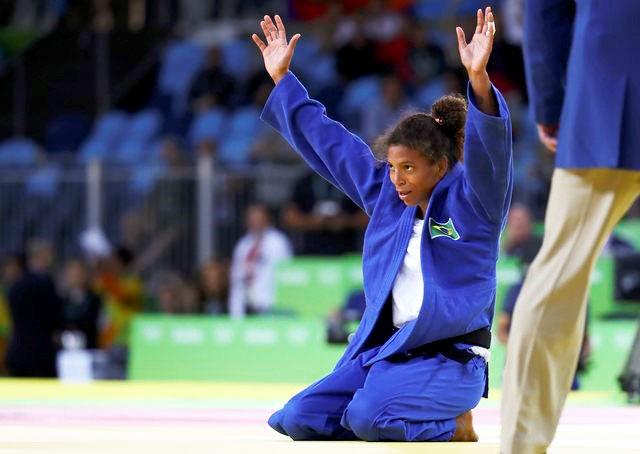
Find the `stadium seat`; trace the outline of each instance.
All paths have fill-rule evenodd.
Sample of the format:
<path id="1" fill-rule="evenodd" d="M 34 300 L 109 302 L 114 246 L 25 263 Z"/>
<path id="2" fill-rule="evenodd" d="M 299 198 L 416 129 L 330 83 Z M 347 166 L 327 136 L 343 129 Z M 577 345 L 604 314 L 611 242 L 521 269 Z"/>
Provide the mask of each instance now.
<path id="1" fill-rule="evenodd" d="M 414 97 L 417 104 L 421 109 L 429 110 L 431 105 L 439 98 L 445 94 L 447 90 L 444 79 L 441 77 L 436 77 L 423 86 L 419 87 L 416 92 Z"/>
<path id="2" fill-rule="evenodd" d="M 172 107 L 174 114 L 182 114 L 186 110 L 189 91 L 195 78 L 202 68 L 205 62 L 206 50 L 204 47 L 192 41 L 186 40 L 172 42 L 168 47 L 162 59 L 160 71 L 158 79 L 158 90 L 160 94 L 172 95 Z"/>
<path id="3" fill-rule="evenodd" d="M 113 153 L 127 128 L 129 119 L 126 113 L 118 111 L 110 111 L 101 117 L 95 124 L 92 133 L 81 147 L 78 157 L 79 162 L 85 163 L 94 158 L 107 159 L 113 156 Z"/>
<path id="4" fill-rule="evenodd" d="M 246 106 L 236 110 L 231 116 L 228 127 L 226 129 L 221 145 L 218 150 L 218 160 L 221 164 L 231 166 L 242 166 L 250 164 L 250 154 L 256 142 L 260 135 L 267 127 L 260 119 L 260 113 L 256 106 Z"/>
<path id="5" fill-rule="evenodd" d="M 156 110 L 152 109 L 148 109 L 135 114 L 129 121 L 122 139 L 117 148 L 114 154 L 114 160 L 120 163 L 133 164 L 144 162 L 150 153 L 151 142 L 156 137 L 160 130 L 162 122 L 161 114 Z"/>
<path id="6" fill-rule="evenodd" d="M 247 80 L 252 73 L 258 68 L 261 63 L 258 52 L 253 47 L 254 45 L 245 37 L 229 40 L 221 45 L 223 66 L 227 72 L 238 80 L 243 81 Z"/>
<path id="7" fill-rule="evenodd" d="M 227 120 L 225 112 L 219 108 L 214 108 L 196 116 L 191 124 L 188 134 L 188 142 L 191 147 L 196 148 L 204 141 L 211 141 L 218 142 L 223 132 L 225 132 Z"/>
<path id="8" fill-rule="evenodd" d="M 164 139 L 157 139 L 152 141 L 148 144 L 146 157 L 143 165 L 132 167 L 128 187 L 129 193 L 136 196 L 143 196 L 149 193 L 154 187 L 158 179 L 167 174 L 167 166 L 162 157 L 162 152 L 164 145 Z"/>
<path id="9" fill-rule="evenodd" d="M 374 76 L 369 76 L 358 79 L 354 81 L 346 87 L 344 97 L 340 107 L 341 117 L 345 120 L 347 127 L 355 132 L 360 133 L 357 128 L 361 123 L 361 119 L 362 107 L 370 100 L 381 96 L 380 80 Z"/>
<path id="10" fill-rule="evenodd" d="M 52 199 L 57 193 L 60 182 L 61 174 L 61 170 L 57 165 L 49 163 L 39 168 L 27 178 L 25 183 L 26 187 L 26 192 L 28 196 L 34 196 L 43 199 Z"/>
<path id="11" fill-rule="evenodd" d="M 17 137 L 5 141 L 0 144 L 0 165 L 4 167 L 29 166 L 35 165 L 37 161 L 39 149 L 38 145 L 33 140 Z"/>

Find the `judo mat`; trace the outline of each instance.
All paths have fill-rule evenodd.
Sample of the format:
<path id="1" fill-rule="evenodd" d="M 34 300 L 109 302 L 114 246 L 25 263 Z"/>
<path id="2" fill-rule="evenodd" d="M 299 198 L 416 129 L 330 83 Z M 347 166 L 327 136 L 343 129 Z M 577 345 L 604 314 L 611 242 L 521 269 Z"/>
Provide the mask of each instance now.
<path id="1" fill-rule="evenodd" d="M 379 443 L 357 442 L 294 442 L 270 429 L 266 423 L 268 416 L 303 386 L 288 384 L 178 382 L 146 382 L 142 381 L 67 383 L 50 380 L 21 380 L 1 379 L 0 384 L 0 453 L 196 453 L 373 453 L 497 453 L 499 436 L 499 392 L 495 391 L 474 410 L 474 425 L 480 437 L 480 443 Z M 570 395 L 556 438 L 548 453 L 640 453 L 640 406 L 626 405 L 623 394 L 602 392 L 577 392 Z"/>

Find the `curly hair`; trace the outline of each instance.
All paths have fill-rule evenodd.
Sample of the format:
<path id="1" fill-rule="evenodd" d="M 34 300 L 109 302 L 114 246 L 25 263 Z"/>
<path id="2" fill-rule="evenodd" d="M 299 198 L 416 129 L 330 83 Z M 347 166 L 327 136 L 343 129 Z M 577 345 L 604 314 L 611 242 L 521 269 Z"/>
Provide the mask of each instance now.
<path id="1" fill-rule="evenodd" d="M 389 147 L 393 145 L 402 145 L 420 152 L 433 161 L 446 157 L 450 169 L 463 158 L 464 133 L 467 111 L 467 102 L 461 95 L 446 95 L 435 101 L 431 107 L 431 113 L 409 113 L 394 126 L 390 128 L 381 136 L 377 139 L 373 147 L 374 156 L 379 160 L 386 161 Z"/>

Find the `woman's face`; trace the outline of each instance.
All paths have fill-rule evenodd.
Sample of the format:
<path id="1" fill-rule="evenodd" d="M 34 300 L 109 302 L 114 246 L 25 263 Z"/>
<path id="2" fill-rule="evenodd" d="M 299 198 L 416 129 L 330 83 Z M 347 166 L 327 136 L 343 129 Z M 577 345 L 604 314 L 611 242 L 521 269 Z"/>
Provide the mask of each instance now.
<path id="1" fill-rule="evenodd" d="M 419 205 L 422 215 L 425 213 L 428 201 L 437 182 L 446 174 L 448 166 L 446 158 L 434 161 L 415 149 L 409 148 L 403 145 L 391 145 L 388 150 L 387 159 L 389 166 L 390 178 L 398 193 L 399 198 L 408 206 Z"/>

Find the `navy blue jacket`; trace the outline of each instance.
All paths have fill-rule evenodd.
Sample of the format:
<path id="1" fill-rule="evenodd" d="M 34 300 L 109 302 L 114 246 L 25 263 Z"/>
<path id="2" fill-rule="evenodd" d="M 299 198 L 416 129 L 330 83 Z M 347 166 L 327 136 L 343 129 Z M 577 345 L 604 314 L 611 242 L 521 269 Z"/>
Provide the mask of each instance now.
<path id="1" fill-rule="evenodd" d="M 438 340 L 463 334 L 491 325 L 494 309 L 499 236 L 505 220 L 512 193 L 512 166 L 511 125 L 506 103 L 498 91 L 494 88 L 499 107 L 499 117 L 488 116 L 477 109 L 471 95 L 465 134 L 465 163 L 455 165 L 438 183 L 434 189 L 426 212 L 421 251 L 424 286 L 423 304 L 418 318 L 406 324 L 390 338 L 371 362 Z M 365 236 L 363 255 L 363 269 L 366 309 L 360 326 L 338 365 L 361 352 L 382 312 L 404 258 L 416 216 L 417 207 L 408 207 L 399 198 L 390 178 L 387 164 L 377 161 L 366 144 L 338 123 L 328 118 L 322 104 L 309 98 L 306 90 L 292 73 L 288 73 L 273 90 L 262 113 L 262 119 L 281 133 L 314 170 L 342 190 L 371 217 Z M 457 239 L 439 233 L 428 225 L 446 224 L 450 219 L 459 235 Z"/>
<path id="2" fill-rule="evenodd" d="M 525 7 L 524 53 L 529 94 L 537 123 L 560 125 L 556 165 L 562 168 L 613 168 L 640 170 L 640 47 L 640 0 L 526 0 Z"/>

